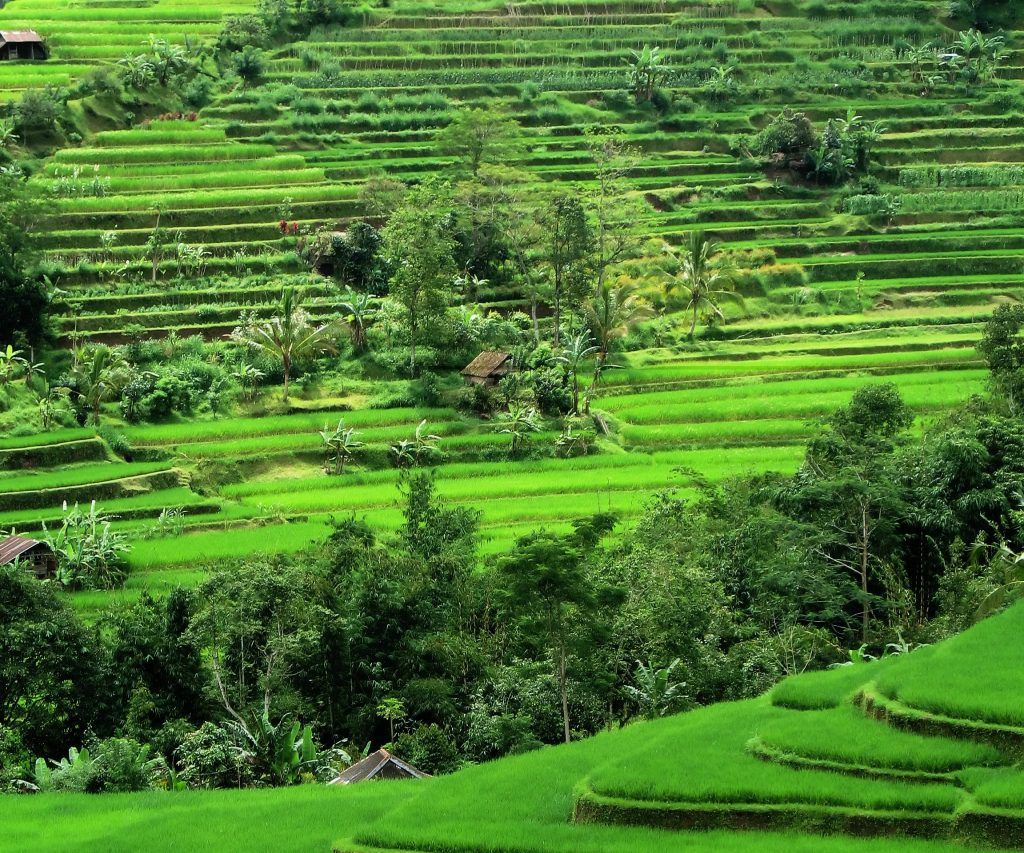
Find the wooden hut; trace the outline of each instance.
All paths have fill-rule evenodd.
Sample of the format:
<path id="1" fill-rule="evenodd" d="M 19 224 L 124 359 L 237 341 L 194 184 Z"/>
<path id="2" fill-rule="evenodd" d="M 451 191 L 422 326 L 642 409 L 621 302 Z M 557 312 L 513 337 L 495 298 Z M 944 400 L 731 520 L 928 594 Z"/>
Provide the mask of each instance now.
<path id="1" fill-rule="evenodd" d="M 377 779 L 426 778 L 430 775 L 423 772 L 398 758 L 385 749 L 380 749 L 352 765 L 328 784 L 346 785 Z"/>
<path id="2" fill-rule="evenodd" d="M 0 565 L 5 565 L 17 563 L 31 571 L 39 580 L 48 579 L 56 576 L 57 566 L 57 558 L 50 546 L 44 542 L 24 537 L 14 535 L 0 541 Z"/>
<path id="3" fill-rule="evenodd" d="M 467 382 L 474 384 L 493 386 L 503 377 L 514 370 L 512 355 L 501 351 L 483 351 L 468 365 L 461 372 Z"/>
<path id="4" fill-rule="evenodd" d="M 0 30 L 0 61 L 33 60 L 44 60 L 48 58 L 48 50 L 40 35 L 32 30 L 24 30 L 6 31 Z"/>

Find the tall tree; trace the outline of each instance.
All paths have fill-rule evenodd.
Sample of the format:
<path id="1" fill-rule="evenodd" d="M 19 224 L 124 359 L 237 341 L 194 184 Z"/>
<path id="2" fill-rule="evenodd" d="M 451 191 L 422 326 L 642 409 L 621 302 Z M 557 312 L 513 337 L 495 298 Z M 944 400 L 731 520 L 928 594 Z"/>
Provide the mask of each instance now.
<path id="1" fill-rule="evenodd" d="M 587 198 L 587 206 L 594 235 L 593 255 L 590 262 L 594 277 L 594 295 L 599 295 L 612 268 L 627 257 L 636 244 L 632 229 L 641 212 L 641 203 L 631 195 L 628 174 L 639 162 L 639 154 L 636 148 L 626 143 L 620 131 L 599 127 L 590 127 L 585 132 L 586 145 L 594 166 L 595 183 Z"/>
<path id="2" fill-rule="evenodd" d="M 438 147 L 442 153 L 456 156 L 461 166 L 475 179 L 484 164 L 500 162 L 501 158 L 507 155 L 518 134 L 518 126 L 515 121 L 495 110 L 482 108 L 472 108 L 457 112 L 449 124 L 438 133 Z"/>
<path id="3" fill-rule="evenodd" d="M 588 265 L 594 245 L 593 234 L 587 220 L 585 209 L 578 196 L 566 194 L 554 197 L 549 203 L 544 218 L 546 237 L 544 251 L 546 264 L 550 272 L 553 312 L 553 342 L 556 347 L 560 345 L 561 337 L 562 313 L 566 303 L 573 305 L 581 302 L 586 289 L 589 272 Z"/>
<path id="4" fill-rule="evenodd" d="M 44 213 L 45 200 L 34 186 L 29 184 L 25 175 L 13 168 L 0 168 L 0 247 L 0 303 L 3 307 L 0 317 L 0 345 L 15 343 L 15 335 L 21 335 L 27 344 L 40 340 L 45 334 L 49 296 L 41 278 L 30 272 L 36 256 L 36 227 Z"/>
<path id="5" fill-rule="evenodd" d="M 496 595 L 503 612 L 525 632 L 539 639 L 550 655 L 559 689 L 564 741 L 571 741 L 571 724 L 569 702 L 569 678 L 573 657 L 590 651 L 606 631 L 613 606 L 622 600 L 622 591 L 599 582 L 589 567 L 587 559 L 602 537 L 614 524 L 614 517 L 607 515 L 600 515 L 577 523 L 573 534 L 561 536 L 542 531 L 517 540 L 515 549 L 497 563 Z"/>
<path id="6" fill-rule="evenodd" d="M 543 271 L 535 261 L 544 242 L 545 230 L 541 215 L 537 215 L 539 207 L 528 196 L 525 188 L 526 180 L 517 179 L 503 184 L 498 202 L 498 221 L 510 261 L 514 269 L 521 291 L 529 298 L 532 329 L 535 344 L 540 344 L 540 331 L 538 310 L 543 282 Z"/>
<path id="7" fill-rule="evenodd" d="M 417 345 L 423 332 L 442 317 L 450 304 L 452 283 L 457 271 L 453 256 L 455 244 L 453 236 L 452 191 L 447 184 L 425 183 L 409 191 L 391 217 L 383 231 L 383 251 L 393 270 L 390 293 L 392 298 L 403 310 L 409 337 L 411 374 L 415 375 L 417 369 L 416 358 Z"/>
<path id="8" fill-rule="evenodd" d="M 1024 398 L 1024 325 L 1024 306 L 1018 304 L 998 306 L 986 325 L 983 336 L 977 348 L 988 364 L 993 390 L 1007 400 L 1011 413 L 1015 414 Z"/>
<path id="9" fill-rule="evenodd" d="M 231 337 L 242 344 L 279 360 L 282 364 L 284 384 L 283 389 L 283 401 L 288 402 L 290 377 L 296 363 L 329 352 L 337 352 L 337 329 L 333 323 L 315 324 L 301 306 L 301 299 L 295 295 L 293 287 L 286 287 L 283 292 L 277 315 L 269 320 L 238 328 L 233 331 Z"/>
<path id="10" fill-rule="evenodd" d="M 872 604 L 885 602 L 879 594 L 878 575 L 894 557 L 899 546 L 899 522 L 906 514 L 895 468 L 893 452 L 913 418 L 894 384 L 868 385 L 857 390 L 848 406 L 831 415 L 824 430 L 809 443 L 805 460 L 783 502 L 801 518 L 816 524 L 820 533 L 817 551 L 824 563 L 850 575 L 857 583 L 860 617 L 860 642 L 868 643 L 871 635 Z"/>

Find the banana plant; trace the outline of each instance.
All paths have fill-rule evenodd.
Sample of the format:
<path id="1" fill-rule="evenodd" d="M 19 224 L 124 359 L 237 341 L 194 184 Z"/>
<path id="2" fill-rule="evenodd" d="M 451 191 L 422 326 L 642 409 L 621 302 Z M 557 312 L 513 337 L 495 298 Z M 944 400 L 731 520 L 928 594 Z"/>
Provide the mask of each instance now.
<path id="1" fill-rule="evenodd" d="M 0 349 L 0 385 L 7 385 L 14 378 L 17 371 L 25 368 L 28 362 L 23 356 L 21 350 L 14 349 L 12 345 L 8 344 L 5 349 Z"/>
<path id="2" fill-rule="evenodd" d="M 339 475 L 344 473 L 345 464 L 352 456 L 355 449 L 363 446 L 363 442 L 354 437 L 359 433 L 353 428 L 344 428 L 344 419 L 340 419 L 335 429 L 331 431 L 326 425 L 319 434 L 329 455 L 333 456 L 334 473 Z"/>

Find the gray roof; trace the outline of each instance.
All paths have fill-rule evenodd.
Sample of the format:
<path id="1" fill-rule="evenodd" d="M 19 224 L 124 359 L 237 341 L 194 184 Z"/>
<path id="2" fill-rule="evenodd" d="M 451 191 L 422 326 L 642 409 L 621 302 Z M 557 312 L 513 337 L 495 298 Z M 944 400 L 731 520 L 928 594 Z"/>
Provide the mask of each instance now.
<path id="1" fill-rule="evenodd" d="M 500 378 L 511 370 L 511 354 L 501 351 L 483 351 L 462 371 L 462 375 L 480 378 Z"/>
<path id="2" fill-rule="evenodd" d="M 15 559 L 38 546 L 43 545 L 48 548 L 45 544 L 37 540 L 19 536 L 10 536 L 0 542 L 0 566 L 13 562 Z"/>
<path id="3" fill-rule="evenodd" d="M 377 778 L 425 778 L 430 776 L 398 758 L 385 749 L 380 749 L 350 766 L 329 784 L 351 784 Z"/>

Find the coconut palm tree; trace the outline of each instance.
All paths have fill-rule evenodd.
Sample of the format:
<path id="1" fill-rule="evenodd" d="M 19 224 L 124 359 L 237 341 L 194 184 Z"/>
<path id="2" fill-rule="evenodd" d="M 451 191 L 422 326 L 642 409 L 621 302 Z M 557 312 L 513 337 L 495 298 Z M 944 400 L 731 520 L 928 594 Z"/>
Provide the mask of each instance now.
<path id="1" fill-rule="evenodd" d="M 581 364 L 588 359 L 598 354 L 599 348 L 588 331 L 582 331 L 569 339 L 562 351 L 555 359 L 566 366 L 569 373 L 572 404 L 571 414 L 578 413 L 580 392 L 579 379 L 579 369 Z"/>
<path id="2" fill-rule="evenodd" d="M 708 238 L 702 231 L 691 232 L 689 243 L 676 259 L 677 272 L 664 271 L 668 279 L 665 283 L 666 300 L 671 301 L 674 297 L 674 291 L 678 287 L 684 300 L 684 310 L 693 313 L 688 336 L 691 343 L 694 339 L 697 320 L 701 313 L 724 321 L 724 316 L 718 305 L 719 299 L 728 298 L 742 303 L 742 299 L 733 289 L 733 273 L 728 265 L 718 260 L 720 244 Z"/>
<path id="3" fill-rule="evenodd" d="M 231 334 L 232 339 L 244 345 L 280 360 L 282 364 L 284 381 L 283 400 L 288 401 L 290 377 L 294 365 L 298 362 L 324 353 L 337 351 L 336 336 L 337 331 L 333 323 L 316 325 L 301 306 L 300 300 L 290 287 L 284 290 L 278 314 L 269 320 L 237 328 Z"/>
<path id="4" fill-rule="evenodd" d="M 624 337 L 639 323 L 653 315 L 651 307 L 637 292 L 635 286 L 629 283 L 613 284 L 606 282 L 602 287 L 596 298 L 584 308 L 588 324 L 596 339 L 599 359 L 605 360 L 614 341 Z"/>

